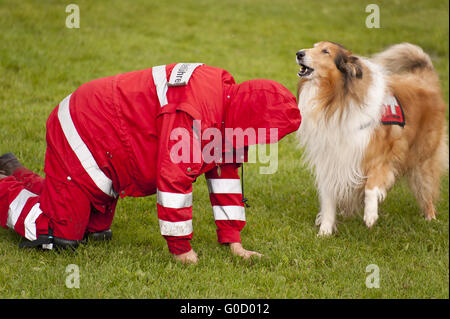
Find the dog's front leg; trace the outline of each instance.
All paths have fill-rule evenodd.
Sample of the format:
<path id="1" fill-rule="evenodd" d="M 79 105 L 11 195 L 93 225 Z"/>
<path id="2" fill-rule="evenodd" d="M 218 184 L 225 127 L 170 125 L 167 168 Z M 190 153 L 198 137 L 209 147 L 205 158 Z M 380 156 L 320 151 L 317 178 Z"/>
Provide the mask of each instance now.
<path id="1" fill-rule="evenodd" d="M 321 209 L 316 218 L 316 225 L 320 226 L 318 236 L 328 236 L 332 234 L 336 229 L 336 202 L 335 197 L 327 192 L 321 191 L 320 194 L 320 203 Z"/>
<path id="2" fill-rule="evenodd" d="M 385 196 L 385 192 L 381 190 L 377 187 L 371 189 L 365 188 L 365 194 L 364 205 L 365 203 L 364 212 L 364 221 L 368 228 L 370 228 L 374 225 L 378 218 L 378 202 L 383 200 Z"/>
<path id="3" fill-rule="evenodd" d="M 369 176 L 365 186 L 364 211 L 364 221 L 367 227 L 371 228 L 376 222 L 379 216 L 378 213 L 378 205 L 385 199 L 387 191 L 391 188 L 395 181 L 395 177 L 394 172 L 389 165 L 385 165 L 375 169 L 369 170 Z"/>

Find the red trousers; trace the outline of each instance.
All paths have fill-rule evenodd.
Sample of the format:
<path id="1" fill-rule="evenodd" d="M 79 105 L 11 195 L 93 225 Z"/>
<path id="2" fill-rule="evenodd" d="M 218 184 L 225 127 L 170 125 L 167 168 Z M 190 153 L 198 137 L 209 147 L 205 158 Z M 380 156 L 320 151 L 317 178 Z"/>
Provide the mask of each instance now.
<path id="1" fill-rule="evenodd" d="M 81 240 L 86 232 L 96 232 L 110 229 L 114 214 L 114 207 L 103 214 L 91 206 L 90 202 L 79 188 L 66 185 L 51 178 L 44 178 L 29 170 L 24 168 L 16 170 L 12 176 L 0 180 L 0 226 L 12 229 L 22 236 L 34 241 L 40 234 L 48 234 L 49 225 L 54 231 L 56 237 L 74 240 Z M 26 223 L 27 219 L 33 212 L 32 208 L 38 204 L 41 211 L 32 224 Z M 12 203 L 23 193 L 32 195 L 23 199 L 23 205 L 11 207 Z M 31 229 L 31 233 L 36 236 L 26 236 L 30 233 L 25 230 L 34 226 L 36 230 Z M 48 198 L 49 194 L 58 192 L 58 197 Z M 70 204 L 70 200 L 76 200 L 76 205 Z M 59 211 L 65 211 L 63 215 L 55 213 Z"/>
<path id="2" fill-rule="evenodd" d="M 35 240 L 39 235 L 48 233 L 49 226 L 53 231 L 53 236 L 71 240 L 82 240 L 86 232 L 96 232 L 110 229 L 114 215 L 117 199 L 109 197 L 102 193 L 88 176 L 62 134 L 62 130 L 56 117 L 57 108 L 51 115 L 47 123 L 47 146 L 45 162 L 45 179 L 37 174 L 25 168 L 17 169 L 12 176 L 0 180 L 0 226 L 13 229 L 22 236 L 30 240 Z M 67 163 L 71 164 L 69 168 Z"/>

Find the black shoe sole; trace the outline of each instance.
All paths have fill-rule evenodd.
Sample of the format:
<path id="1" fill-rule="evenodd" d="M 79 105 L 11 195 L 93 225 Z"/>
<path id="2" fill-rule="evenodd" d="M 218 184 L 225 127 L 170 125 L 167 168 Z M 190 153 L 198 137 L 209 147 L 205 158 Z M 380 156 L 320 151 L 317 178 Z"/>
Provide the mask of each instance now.
<path id="1" fill-rule="evenodd" d="M 69 240 L 56 237 L 54 237 L 53 240 L 53 248 L 58 250 L 64 250 L 68 249 L 75 250 L 77 249 L 80 243 L 80 241 L 74 240 Z"/>
<path id="2" fill-rule="evenodd" d="M 76 250 L 79 245 L 81 241 L 64 239 L 47 235 L 40 235 L 36 240 L 32 241 L 24 241 L 19 244 L 19 248 L 40 248 L 44 249 L 43 245 L 47 245 L 51 247 L 47 249 L 52 249 L 57 251 L 64 250 Z"/>
<path id="3" fill-rule="evenodd" d="M 86 233 L 84 237 L 83 242 L 86 242 L 90 240 L 97 241 L 108 241 L 112 239 L 112 232 L 109 228 L 109 230 L 102 231 L 100 232 Z"/>

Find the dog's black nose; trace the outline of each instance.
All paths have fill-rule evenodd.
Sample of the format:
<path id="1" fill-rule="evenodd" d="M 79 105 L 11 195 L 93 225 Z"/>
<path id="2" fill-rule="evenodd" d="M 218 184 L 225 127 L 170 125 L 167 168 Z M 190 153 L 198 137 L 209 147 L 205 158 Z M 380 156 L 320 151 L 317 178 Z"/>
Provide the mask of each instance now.
<path id="1" fill-rule="evenodd" d="M 301 50 L 297 52 L 296 55 L 298 59 L 300 59 L 304 57 L 305 55 L 305 51 L 303 50 Z"/>

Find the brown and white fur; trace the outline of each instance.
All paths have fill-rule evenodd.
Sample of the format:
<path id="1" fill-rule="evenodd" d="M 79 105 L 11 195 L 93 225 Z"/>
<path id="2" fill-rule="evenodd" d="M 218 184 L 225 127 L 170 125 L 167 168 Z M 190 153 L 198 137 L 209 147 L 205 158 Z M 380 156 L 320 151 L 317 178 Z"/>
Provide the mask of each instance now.
<path id="1" fill-rule="evenodd" d="M 385 198 L 387 192 L 399 177 L 406 175 L 410 186 L 427 220 L 435 219 L 436 211 L 433 204 L 439 196 L 440 178 L 448 167 L 448 150 L 446 132 L 445 103 L 442 97 L 438 76 L 429 57 L 420 47 L 407 43 L 397 44 L 378 54 L 371 59 L 356 56 L 339 44 L 331 42 L 318 42 L 313 48 L 297 51 L 297 62 L 300 66 L 298 93 L 299 106 L 302 116 L 302 124 L 297 134 L 300 144 L 304 149 L 304 158 L 314 173 L 320 202 L 320 210 L 315 221 L 319 229 L 319 235 L 331 235 L 336 229 L 336 211 L 346 214 L 358 211 L 364 204 L 364 222 L 370 229 L 378 219 L 378 206 Z M 382 102 L 387 94 L 395 95 L 403 107 L 406 120 L 405 127 L 381 124 Z"/>

